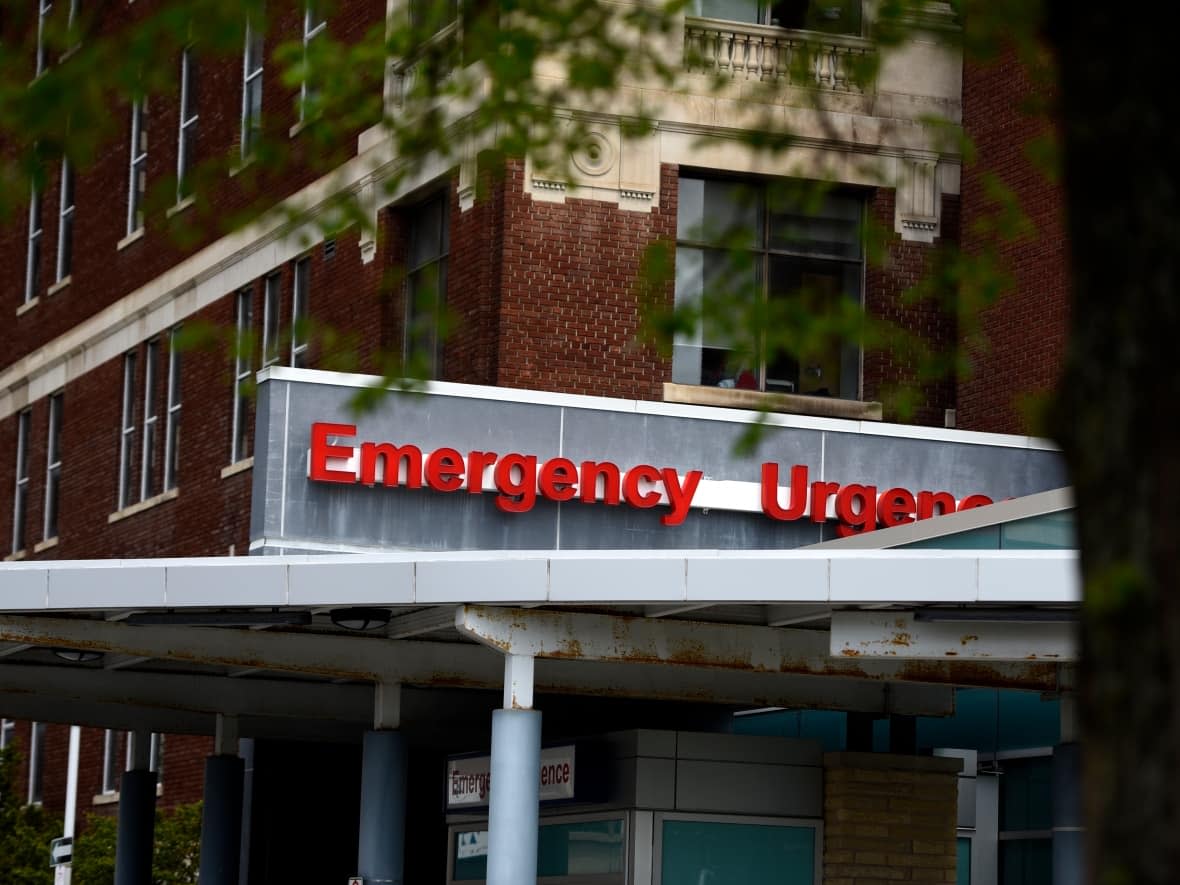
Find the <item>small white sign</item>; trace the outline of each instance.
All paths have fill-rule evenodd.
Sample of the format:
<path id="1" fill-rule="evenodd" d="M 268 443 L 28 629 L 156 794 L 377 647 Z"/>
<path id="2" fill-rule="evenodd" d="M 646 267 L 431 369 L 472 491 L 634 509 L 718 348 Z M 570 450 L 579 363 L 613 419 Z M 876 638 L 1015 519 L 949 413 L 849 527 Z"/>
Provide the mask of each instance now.
<path id="1" fill-rule="evenodd" d="M 488 850 L 488 835 L 487 831 L 458 832 L 458 841 L 456 858 L 460 860 L 487 856 Z"/>
<path id="2" fill-rule="evenodd" d="M 449 760 L 447 776 L 447 808 L 457 808 L 488 805 L 491 786 L 490 755 Z M 575 792 L 575 746 L 569 746 L 542 749 L 539 773 L 540 801 L 546 801 L 574 798 Z"/>

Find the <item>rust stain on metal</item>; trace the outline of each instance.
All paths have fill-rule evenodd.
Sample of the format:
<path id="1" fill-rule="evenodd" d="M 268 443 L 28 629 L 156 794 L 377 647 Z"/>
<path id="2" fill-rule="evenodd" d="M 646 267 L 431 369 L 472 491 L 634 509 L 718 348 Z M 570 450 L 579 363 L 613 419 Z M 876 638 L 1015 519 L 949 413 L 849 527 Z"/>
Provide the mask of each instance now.
<path id="1" fill-rule="evenodd" d="M 584 657 L 583 649 L 579 640 L 571 637 L 559 641 L 557 648 L 545 653 L 545 657 L 568 659 L 580 659 Z"/>
<path id="2" fill-rule="evenodd" d="M 966 646 L 970 641 L 979 641 L 979 636 L 975 634 L 964 634 L 960 639 L 961 645 Z"/>
<path id="3" fill-rule="evenodd" d="M 892 636 L 887 643 L 894 646 L 909 647 L 912 645 L 912 634 L 904 631 L 899 631 Z"/>
<path id="4" fill-rule="evenodd" d="M 841 655 L 845 657 L 860 657 L 861 652 L 855 649 L 847 647 L 841 650 Z"/>

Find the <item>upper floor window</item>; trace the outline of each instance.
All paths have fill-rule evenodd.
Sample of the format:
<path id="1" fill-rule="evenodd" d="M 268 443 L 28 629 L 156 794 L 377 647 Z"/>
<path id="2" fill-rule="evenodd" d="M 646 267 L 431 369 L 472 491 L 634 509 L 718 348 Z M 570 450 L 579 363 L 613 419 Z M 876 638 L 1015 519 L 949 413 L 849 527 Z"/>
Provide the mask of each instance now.
<path id="1" fill-rule="evenodd" d="M 326 31 L 326 17 L 323 7 L 323 3 L 318 0 L 308 0 L 304 8 L 303 37 L 305 69 L 311 43 L 317 36 Z M 311 82 L 311 78 L 306 72 L 301 87 L 299 117 L 301 121 L 309 117 L 308 111 L 311 104 L 315 102 L 318 95 L 318 90 L 315 84 Z"/>
<path id="2" fill-rule="evenodd" d="M 46 33 L 48 22 L 52 9 L 52 0 L 38 0 L 38 17 L 35 73 L 39 76 L 48 67 L 48 50 L 46 42 Z"/>
<path id="3" fill-rule="evenodd" d="M 49 398 L 49 416 L 47 440 L 46 474 L 43 537 L 47 540 L 58 536 L 59 496 L 62 461 L 61 452 L 61 441 L 63 394 L 58 392 Z"/>
<path id="4" fill-rule="evenodd" d="M 120 762 L 118 751 L 119 732 L 108 728 L 104 734 L 104 742 L 101 793 L 108 795 L 116 793 L 118 789 Z"/>
<path id="5" fill-rule="evenodd" d="M 413 370 L 420 370 L 428 377 L 438 377 L 441 362 L 440 322 L 444 312 L 447 284 L 447 262 L 449 251 L 449 227 L 448 194 L 444 191 L 417 208 L 411 213 L 406 269 L 406 285 L 405 358 Z"/>
<path id="6" fill-rule="evenodd" d="M 309 355 L 309 327 L 310 271 L 310 258 L 305 257 L 296 262 L 294 276 L 291 337 L 291 355 L 290 366 L 298 368 L 307 367 Z"/>
<path id="7" fill-rule="evenodd" d="M 33 186 L 31 193 L 28 217 L 28 227 L 24 303 L 29 304 L 40 295 L 41 242 L 43 233 L 40 192 Z"/>
<path id="8" fill-rule="evenodd" d="M 0 719 L 0 750 L 7 748 L 11 743 L 15 734 L 16 723 L 13 719 Z"/>
<path id="9" fill-rule="evenodd" d="M 136 426 L 135 419 L 135 396 L 137 355 L 134 350 L 125 354 L 124 359 L 120 440 L 119 472 L 117 502 L 117 509 L 121 510 L 131 503 L 133 484 L 133 458 Z"/>
<path id="10" fill-rule="evenodd" d="M 28 795 L 27 800 L 29 804 L 41 804 L 43 796 L 44 764 L 45 751 L 44 744 L 47 727 L 45 722 L 33 722 L 31 726 L 30 746 L 28 760 Z"/>
<path id="11" fill-rule="evenodd" d="M 31 421 L 31 410 L 25 409 L 19 413 L 17 428 L 15 482 L 13 516 L 12 553 L 17 553 L 25 548 L 25 527 L 29 478 L 29 436 Z"/>
<path id="12" fill-rule="evenodd" d="M 861 34 L 861 0 L 692 0 L 692 14 L 709 18 L 770 25 L 788 28 L 857 35 Z"/>
<path id="13" fill-rule="evenodd" d="M 132 104 L 130 140 L 130 158 L 128 188 L 128 210 L 126 230 L 127 234 L 131 234 L 143 227 L 143 202 L 146 191 L 147 159 L 147 99 L 141 99 Z"/>
<path id="14" fill-rule="evenodd" d="M 147 343 L 144 365 L 144 377 L 142 456 L 140 474 L 140 501 L 145 500 L 152 496 L 154 485 L 155 454 L 157 443 L 157 429 L 158 421 L 157 408 L 158 368 L 160 344 L 159 339 L 153 339 Z"/>
<path id="15" fill-rule="evenodd" d="M 249 407 L 250 403 L 249 386 L 253 371 L 253 292 L 250 287 L 237 293 L 235 305 L 235 355 L 231 447 L 231 464 L 249 457 Z"/>
<path id="16" fill-rule="evenodd" d="M 177 173 L 177 202 L 182 201 L 192 193 L 192 171 L 195 164 L 198 114 L 197 81 L 197 66 L 192 47 L 187 47 L 181 52 L 180 97 Z"/>
<path id="17" fill-rule="evenodd" d="M 838 318 L 856 312 L 860 304 L 863 273 L 862 225 L 863 199 L 842 192 L 804 198 L 805 189 L 687 176 L 680 178 L 676 262 L 676 306 L 698 319 L 694 333 L 677 335 L 673 345 L 673 382 L 856 399 L 859 395 L 860 349 L 850 342 Z M 750 328 L 767 330 L 758 341 L 749 341 Z"/>
<path id="18" fill-rule="evenodd" d="M 71 274 L 72 258 L 72 247 L 75 206 L 73 169 L 68 159 L 63 159 L 61 167 L 59 203 L 59 234 L 56 261 L 56 282 L 61 282 Z"/>
<path id="19" fill-rule="evenodd" d="M 168 373 L 164 465 L 164 480 L 163 487 L 165 491 L 176 488 L 178 484 L 181 416 L 181 367 L 182 355 L 179 343 L 181 329 L 178 325 L 169 332 L 168 359 Z"/>
<path id="20" fill-rule="evenodd" d="M 246 160 L 253 154 L 261 128 L 262 97 L 264 52 L 264 35 L 247 20 L 243 64 L 243 90 L 241 128 L 240 135 L 241 159 Z"/>

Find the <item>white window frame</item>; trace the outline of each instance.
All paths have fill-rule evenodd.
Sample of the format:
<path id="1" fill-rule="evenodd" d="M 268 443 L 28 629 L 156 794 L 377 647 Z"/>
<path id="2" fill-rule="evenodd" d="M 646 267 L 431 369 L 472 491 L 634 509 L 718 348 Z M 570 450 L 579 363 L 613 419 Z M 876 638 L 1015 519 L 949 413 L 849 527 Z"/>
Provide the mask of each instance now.
<path id="1" fill-rule="evenodd" d="M 158 370 L 160 339 L 155 337 L 147 342 L 144 364 L 144 406 L 142 420 L 143 437 L 141 442 L 142 458 L 140 473 L 140 500 L 144 501 L 151 497 L 154 484 L 154 455 L 156 448 L 156 433 L 158 426 L 158 415 L 156 411 L 156 378 Z"/>
<path id="2" fill-rule="evenodd" d="M 280 362 L 281 296 L 281 276 L 277 272 L 266 276 L 264 283 L 264 305 L 262 361 L 263 368 Z"/>
<path id="3" fill-rule="evenodd" d="M 177 187 L 177 204 L 192 194 L 192 187 L 189 181 L 194 159 L 191 154 L 195 152 L 196 127 L 199 119 L 196 75 L 192 46 L 187 46 L 181 51 L 180 102 L 178 120 Z M 191 131 L 191 145 L 189 135 Z"/>
<path id="4" fill-rule="evenodd" d="M 252 156 L 261 122 L 262 82 L 264 66 L 264 35 L 256 32 L 248 19 L 246 25 L 243 65 L 242 111 L 240 137 L 240 153 L 243 163 Z M 250 99 L 251 90 L 257 88 L 258 100 L 256 112 Z M 251 67 L 252 56 L 257 61 L 256 67 Z"/>
<path id="5" fill-rule="evenodd" d="M 181 424 L 182 388 L 181 382 L 182 356 L 178 343 L 181 327 L 176 325 L 169 333 L 167 394 L 163 491 L 169 491 L 177 487 L 179 466 L 179 437 Z"/>
<path id="6" fill-rule="evenodd" d="M 318 3 L 314 0 L 306 0 L 303 19 L 303 39 L 305 70 L 309 47 L 312 40 L 326 29 L 327 21 L 326 17 L 313 18 L 313 15 L 320 15 L 316 10 Z M 300 123 L 307 119 L 306 108 L 309 99 L 314 96 L 317 90 L 310 86 L 306 74 L 301 85 L 299 115 Z"/>
<path id="7" fill-rule="evenodd" d="M 131 136 L 129 157 L 128 204 L 127 227 L 126 232 L 128 236 L 142 229 L 144 224 L 142 206 L 146 188 L 147 138 L 145 115 L 147 110 L 147 102 L 146 98 L 133 102 L 131 113 Z"/>
<path id="8" fill-rule="evenodd" d="M 15 482 L 13 513 L 12 552 L 17 553 L 24 549 L 26 541 L 24 534 L 24 525 L 27 514 L 27 502 L 29 479 L 28 461 L 29 437 L 31 422 L 31 409 L 24 409 L 18 415 Z"/>
<path id="9" fill-rule="evenodd" d="M 307 325 L 309 314 L 310 280 L 310 257 L 305 257 L 296 261 L 294 269 L 292 310 L 290 363 L 292 367 L 305 368 L 309 344 Z"/>
<path id="10" fill-rule="evenodd" d="M 75 213 L 74 177 L 73 170 L 68 158 L 63 158 L 60 177 L 59 212 L 59 231 L 56 260 L 56 273 L 55 282 L 61 282 L 70 275 L 72 262 L 73 226 L 73 217 Z"/>
<path id="11" fill-rule="evenodd" d="M 104 735 L 101 791 L 102 795 L 112 795 L 117 793 L 118 771 L 116 754 L 117 750 L 118 732 L 111 729 L 106 729 Z"/>
<path id="12" fill-rule="evenodd" d="M 46 23 L 52 9 L 52 0 L 38 0 L 38 19 L 36 53 L 35 75 L 39 76 L 47 69 L 47 48 L 45 44 L 45 37 Z"/>
<path id="13" fill-rule="evenodd" d="M 41 243 L 43 236 L 43 225 L 41 208 L 40 194 L 35 185 L 31 188 L 31 195 L 28 219 L 28 234 L 26 260 L 26 274 L 24 300 L 24 304 L 31 304 L 39 295 L 38 290 L 40 286 Z"/>
<path id="14" fill-rule="evenodd" d="M 45 737 L 46 723 L 42 722 L 32 722 L 30 730 L 30 744 L 28 762 L 28 786 L 27 801 L 29 805 L 41 805 L 43 797 L 44 741 Z"/>
<path id="15" fill-rule="evenodd" d="M 58 525 L 60 490 L 60 480 L 62 463 L 61 454 L 61 432 L 63 393 L 59 392 L 50 396 L 47 441 L 47 455 L 43 531 L 42 536 L 45 541 L 58 537 Z"/>
<path id="16" fill-rule="evenodd" d="M 132 455 L 136 427 L 134 419 L 136 352 L 132 351 L 124 354 L 124 370 L 122 412 L 120 438 L 119 482 L 117 498 L 117 509 L 122 510 L 130 504 L 132 465 Z"/>
<path id="17" fill-rule="evenodd" d="M 162 750 L 162 733 L 150 732 L 149 759 L 149 770 L 155 772 L 160 770 Z M 125 770 L 129 771 L 133 769 L 134 762 L 132 732 L 126 732 Z"/>
<path id="18" fill-rule="evenodd" d="M 442 342 L 438 331 L 445 308 L 449 267 L 450 225 L 449 192 L 443 191 L 418 204 L 418 209 L 439 203 L 439 230 L 426 232 L 438 246 L 423 260 L 411 264 L 412 259 L 406 260 L 405 277 L 405 315 L 403 343 L 403 358 L 409 360 L 420 343 L 414 340 L 416 336 L 420 337 L 420 327 L 425 319 L 429 321 L 431 339 L 428 365 L 426 369 L 429 378 L 438 378 L 442 364 Z M 431 316 L 425 317 L 418 310 L 420 277 L 431 268 L 437 268 L 437 290 L 430 308 Z M 413 216 L 409 233 L 411 248 L 416 237 L 423 235 L 422 219 L 429 213 L 418 211 Z"/>
<path id="19" fill-rule="evenodd" d="M 15 734 L 16 723 L 15 720 L 4 718 L 0 720 L 0 750 L 6 749 L 10 744 Z"/>
<path id="20" fill-rule="evenodd" d="M 235 307 L 235 359 L 232 420 L 231 455 L 230 464 L 236 463 L 248 457 L 248 441 L 244 434 L 244 425 L 247 421 L 248 400 L 243 389 L 249 382 L 253 372 L 251 339 L 253 322 L 253 287 L 248 287 L 237 292 Z"/>

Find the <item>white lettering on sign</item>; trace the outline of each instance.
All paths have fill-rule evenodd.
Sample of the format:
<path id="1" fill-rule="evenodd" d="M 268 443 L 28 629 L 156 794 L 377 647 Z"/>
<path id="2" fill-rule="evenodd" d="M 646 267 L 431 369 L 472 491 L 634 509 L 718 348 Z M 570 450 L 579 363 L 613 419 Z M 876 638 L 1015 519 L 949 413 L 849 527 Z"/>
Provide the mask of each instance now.
<path id="1" fill-rule="evenodd" d="M 488 805 L 491 786 L 490 755 L 449 760 L 447 775 L 447 808 L 455 808 Z M 575 749 L 573 745 L 542 749 L 539 774 L 540 800 L 545 801 L 574 798 L 575 792 Z"/>

